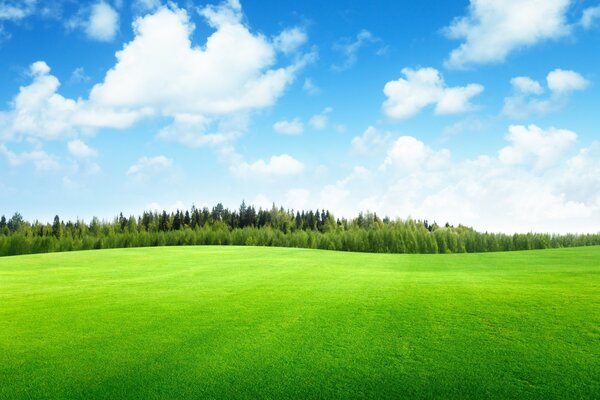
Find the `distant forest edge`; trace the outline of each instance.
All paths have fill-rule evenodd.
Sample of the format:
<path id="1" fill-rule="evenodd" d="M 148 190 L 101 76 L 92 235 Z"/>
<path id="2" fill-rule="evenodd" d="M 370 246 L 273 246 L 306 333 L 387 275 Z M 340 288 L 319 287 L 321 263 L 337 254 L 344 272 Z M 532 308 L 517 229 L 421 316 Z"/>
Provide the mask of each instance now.
<path id="1" fill-rule="evenodd" d="M 328 211 L 295 211 L 273 206 L 269 211 L 242 204 L 238 210 L 229 210 L 219 203 L 211 209 L 205 207 L 171 213 L 163 212 L 145 212 L 140 216 L 125 217 L 122 213 L 112 221 L 101 221 L 96 217 L 88 224 L 81 220 L 64 222 L 56 215 L 52 224 L 26 221 L 16 212 L 8 221 L 5 216 L 0 217 L 0 256 L 79 250 L 136 247 L 190 245 L 243 245 L 288 247 L 383 253 L 466 253 L 538 249 L 600 245 L 600 233 L 590 234 L 569 234 L 561 235 L 538 233 L 516 234 L 512 235 L 474 231 L 471 227 L 444 225 L 411 219 L 403 220 L 378 217 L 375 213 L 362 213 L 352 219 L 337 219 Z"/>

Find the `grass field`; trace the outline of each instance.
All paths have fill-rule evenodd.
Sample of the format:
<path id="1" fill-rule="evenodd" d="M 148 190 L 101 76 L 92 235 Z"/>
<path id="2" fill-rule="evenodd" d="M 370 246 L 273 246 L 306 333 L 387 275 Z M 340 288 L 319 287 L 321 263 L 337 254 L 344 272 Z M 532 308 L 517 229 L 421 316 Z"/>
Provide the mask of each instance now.
<path id="1" fill-rule="evenodd" d="M 60 253 L 0 258 L 0 399 L 83 398 L 87 399 L 228 398 L 379 398 L 536 398 L 541 399 L 600 398 L 600 247 L 522 252 L 461 255 L 375 255 L 295 249 L 238 247 L 172 247 Z"/>

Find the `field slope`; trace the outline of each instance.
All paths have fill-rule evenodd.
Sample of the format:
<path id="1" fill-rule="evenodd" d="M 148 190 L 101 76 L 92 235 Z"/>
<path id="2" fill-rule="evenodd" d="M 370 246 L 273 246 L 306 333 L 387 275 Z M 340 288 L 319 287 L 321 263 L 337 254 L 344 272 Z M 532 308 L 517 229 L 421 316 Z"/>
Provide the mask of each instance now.
<path id="1" fill-rule="evenodd" d="M 505 253 L 458 255 L 374 255 L 298 249 L 235 247 L 172 247 L 60 253 L 0 258 L 0 399 L 39 398 L 125 399 L 190 398 L 391 398 L 536 398 L 540 399 L 599 398 L 600 390 L 600 247 Z"/>

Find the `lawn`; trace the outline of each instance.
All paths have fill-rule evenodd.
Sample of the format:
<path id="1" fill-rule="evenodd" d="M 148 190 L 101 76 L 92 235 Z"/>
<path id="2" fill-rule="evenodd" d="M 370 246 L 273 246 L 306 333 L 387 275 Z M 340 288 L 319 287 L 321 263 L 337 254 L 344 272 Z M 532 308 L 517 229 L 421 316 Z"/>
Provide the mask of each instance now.
<path id="1" fill-rule="evenodd" d="M 463 255 L 396 255 L 348 253 L 300 249 L 241 247 L 171 247 L 59 253 L 0 258 L 0 399 L 31 399 L 288 398 L 306 399 L 341 398 L 473 398 L 534 398 L 541 399 L 600 398 L 600 247 Z"/>

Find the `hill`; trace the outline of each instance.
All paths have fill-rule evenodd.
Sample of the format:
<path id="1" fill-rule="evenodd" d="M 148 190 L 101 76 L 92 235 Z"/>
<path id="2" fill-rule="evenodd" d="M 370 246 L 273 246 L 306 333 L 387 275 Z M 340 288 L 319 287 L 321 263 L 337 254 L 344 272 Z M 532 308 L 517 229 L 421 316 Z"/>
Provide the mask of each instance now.
<path id="1" fill-rule="evenodd" d="M 600 392 L 600 347 L 600 247 L 501 253 L 438 255 L 397 255 L 352 253 L 301 249 L 219 246 L 211 247 L 160 247 L 43 254 L 0 258 L 0 398 L 120 398 L 428 398 L 595 398 Z"/>

